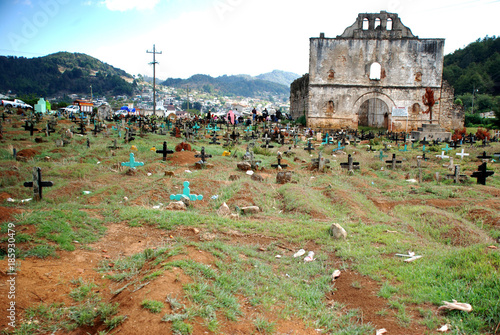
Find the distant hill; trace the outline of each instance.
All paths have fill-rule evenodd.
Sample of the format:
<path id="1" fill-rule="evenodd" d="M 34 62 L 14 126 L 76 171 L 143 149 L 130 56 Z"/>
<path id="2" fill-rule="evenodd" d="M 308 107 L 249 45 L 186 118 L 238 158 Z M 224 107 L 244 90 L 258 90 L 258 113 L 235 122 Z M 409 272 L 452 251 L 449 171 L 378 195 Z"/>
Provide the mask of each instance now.
<path id="1" fill-rule="evenodd" d="M 198 74 L 186 79 L 181 79 L 169 78 L 160 84 L 172 87 L 184 87 L 189 84 L 190 88 L 209 93 L 215 93 L 228 96 L 258 97 L 262 96 L 277 95 L 284 98 L 289 96 L 289 85 L 285 85 L 265 80 L 257 79 L 247 75 L 233 75 L 229 76 L 225 75 L 216 78 L 206 75 Z"/>
<path id="2" fill-rule="evenodd" d="M 0 91 L 5 92 L 10 90 L 15 94 L 33 94 L 46 97 L 66 93 L 89 94 L 91 84 L 93 93 L 97 95 L 112 94 L 117 95 L 122 94 L 131 95 L 134 90 L 135 84 L 132 76 L 120 69 L 116 68 L 88 55 L 79 53 L 60 52 L 43 57 L 30 58 L 7 56 L 0 56 Z"/>
<path id="3" fill-rule="evenodd" d="M 475 89 L 480 93 L 487 94 L 491 94 L 496 96 L 500 95 L 500 37 L 487 37 L 483 39 L 479 39 L 465 47 L 445 56 L 444 61 L 443 77 L 455 88 L 455 95 L 460 95 L 470 93 Z"/>
<path id="4" fill-rule="evenodd" d="M 279 70 L 274 70 L 274 71 L 256 76 L 257 79 L 259 79 L 277 83 L 280 84 L 290 87 L 291 83 L 295 80 L 301 76 L 299 75 L 291 72 L 287 72 Z"/>

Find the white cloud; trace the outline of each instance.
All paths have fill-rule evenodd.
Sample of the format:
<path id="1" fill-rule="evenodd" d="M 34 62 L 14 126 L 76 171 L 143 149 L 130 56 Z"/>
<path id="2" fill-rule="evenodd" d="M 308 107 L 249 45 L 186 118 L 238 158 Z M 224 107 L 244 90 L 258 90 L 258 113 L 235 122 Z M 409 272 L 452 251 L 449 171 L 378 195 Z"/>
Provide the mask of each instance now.
<path id="1" fill-rule="evenodd" d="M 153 9 L 159 2 L 161 0 L 105 0 L 102 2 L 110 11 L 125 11 L 134 9 L 139 10 Z"/>

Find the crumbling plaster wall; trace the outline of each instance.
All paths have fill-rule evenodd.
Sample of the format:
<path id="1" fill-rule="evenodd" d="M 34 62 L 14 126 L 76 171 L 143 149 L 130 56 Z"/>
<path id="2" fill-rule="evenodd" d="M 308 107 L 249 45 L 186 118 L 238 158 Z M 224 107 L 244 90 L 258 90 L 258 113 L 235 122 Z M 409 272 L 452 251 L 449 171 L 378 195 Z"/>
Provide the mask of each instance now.
<path id="1" fill-rule="evenodd" d="M 334 39 L 328 38 L 310 38 L 310 54 L 308 127 L 330 128 L 347 127 L 357 128 L 359 106 L 369 98 L 377 97 L 386 103 L 390 111 L 395 107 L 408 107 L 410 112 L 415 103 L 421 103 L 426 87 L 432 87 L 438 99 L 442 81 L 444 39 L 354 39 L 338 37 Z M 370 80 L 370 67 L 375 61 L 381 65 L 381 80 Z M 426 119 L 427 115 L 409 115 L 410 124 L 414 127 Z M 395 118 L 390 121 L 397 127 L 406 127 L 406 117 L 402 121 Z M 437 119 L 439 111 L 435 108 L 432 119 Z M 421 106 L 421 110 L 425 110 L 425 106 Z"/>

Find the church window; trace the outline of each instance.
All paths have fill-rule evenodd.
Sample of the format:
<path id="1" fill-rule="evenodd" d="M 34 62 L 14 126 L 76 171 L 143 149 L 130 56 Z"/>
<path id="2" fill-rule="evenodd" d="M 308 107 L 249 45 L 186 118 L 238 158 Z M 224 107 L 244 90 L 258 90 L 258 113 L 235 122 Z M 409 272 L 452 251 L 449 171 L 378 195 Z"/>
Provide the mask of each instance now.
<path id="1" fill-rule="evenodd" d="M 371 64 L 370 69 L 370 80 L 380 80 L 381 78 L 381 66 L 379 63 L 375 62 Z"/>
<path id="2" fill-rule="evenodd" d="M 392 30 L 393 26 L 393 22 L 391 18 L 388 18 L 387 21 L 386 29 L 388 30 Z"/>
<path id="3" fill-rule="evenodd" d="M 381 22 L 380 18 L 376 18 L 375 20 L 375 24 L 374 29 L 380 29 L 381 23 Z"/>
<path id="4" fill-rule="evenodd" d="M 362 29 L 364 30 L 368 30 L 369 28 L 369 22 L 368 18 L 364 18 L 363 20 L 363 24 Z"/>

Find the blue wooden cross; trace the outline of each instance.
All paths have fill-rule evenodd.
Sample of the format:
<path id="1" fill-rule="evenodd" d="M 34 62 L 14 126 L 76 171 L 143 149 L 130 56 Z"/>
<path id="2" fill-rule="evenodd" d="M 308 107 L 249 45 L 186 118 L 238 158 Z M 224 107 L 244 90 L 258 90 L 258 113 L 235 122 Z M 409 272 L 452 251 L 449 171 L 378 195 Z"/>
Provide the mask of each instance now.
<path id="1" fill-rule="evenodd" d="M 441 148 L 441 150 L 448 152 L 449 151 L 454 149 L 452 148 L 450 148 L 447 143 L 445 148 Z"/>
<path id="2" fill-rule="evenodd" d="M 341 142 L 339 140 L 338 143 L 338 147 L 333 149 L 332 148 L 332 152 L 334 152 L 345 149 L 345 146 L 342 146 Z"/>
<path id="3" fill-rule="evenodd" d="M 331 144 L 332 141 L 331 140 L 328 133 L 326 133 L 325 137 L 322 143 L 322 145 L 327 145 Z"/>
<path id="4" fill-rule="evenodd" d="M 404 149 L 400 149 L 399 151 L 403 152 L 407 152 L 408 151 L 407 148 L 407 144 L 405 144 L 404 147 Z"/>
<path id="5" fill-rule="evenodd" d="M 189 182 L 187 181 L 186 180 L 183 184 L 184 186 L 183 193 L 181 194 L 174 195 L 170 195 L 170 199 L 179 201 L 185 198 L 189 199 L 191 201 L 202 200 L 203 198 L 203 196 L 202 195 L 190 194 Z"/>
<path id="6" fill-rule="evenodd" d="M 196 122 L 194 126 L 192 126 L 192 129 L 196 130 L 195 131 L 196 134 L 198 131 L 199 128 L 200 130 L 200 127 Z"/>
<path id="7" fill-rule="evenodd" d="M 144 166 L 144 163 L 142 162 L 136 162 L 135 160 L 134 153 L 130 153 L 130 158 L 129 162 L 122 162 L 122 164 L 120 165 L 130 167 L 131 169 L 135 169 L 138 166 Z"/>
<path id="8" fill-rule="evenodd" d="M 382 154 L 384 153 L 383 150 L 380 150 L 379 158 L 382 162 L 386 156 L 387 157 L 389 156 Z"/>
<path id="9" fill-rule="evenodd" d="M 423 145 L 422 150 L 423 153 L 428 152 L 426 149 L 425 145 Z"/>

